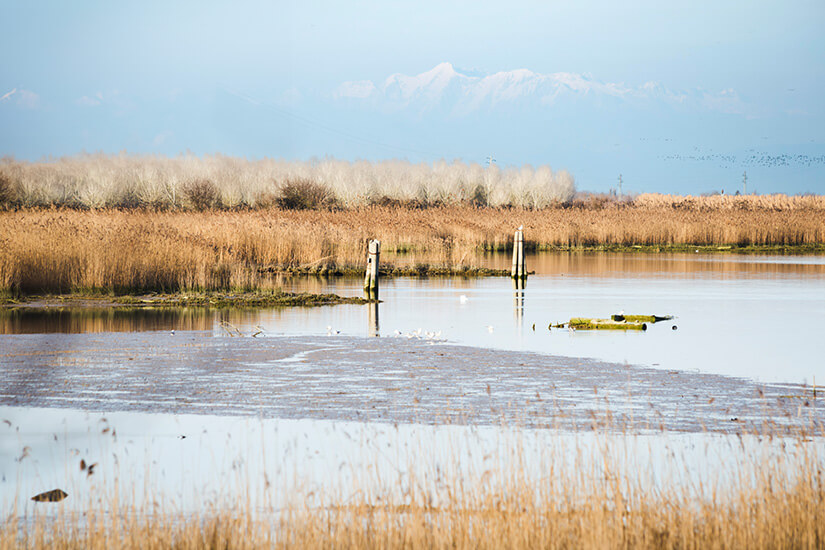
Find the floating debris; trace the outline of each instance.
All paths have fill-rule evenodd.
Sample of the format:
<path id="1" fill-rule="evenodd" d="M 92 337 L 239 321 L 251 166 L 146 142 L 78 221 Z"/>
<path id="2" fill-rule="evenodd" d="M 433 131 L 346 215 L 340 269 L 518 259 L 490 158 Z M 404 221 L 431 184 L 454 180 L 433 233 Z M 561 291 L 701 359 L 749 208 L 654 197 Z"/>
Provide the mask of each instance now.
<path id="1" fill-rule="evenodd" d="M 666 320 L 672 320 L 673 316 L 640 315 L 633 315 L 615 314 L 611 316 L 611 320 L 616 321 L 638 322 L 643 323 L 654 323 Z"/>
<path id="2" fill-rule="evenodd" d="M 60 489 L 54 489 L 36 495 L 31 498 L 32 501 L 39 502 L 58 502 L 64 500 L 69 494 Z"/>
<path id="3" fill-rule="evenodd" d="M 568 323 L 562 323 L 548 326 L 548 329 L 553 328 L 567 328 L 572 331 L 579 330 L 636 330 L 643 331 L 647 330 L 649 324 L 672 319 L 672 316 L 643 315 L 625 315 L 624 313 L 611 315 L 610 319 L 588 318 L 571 318 Z"/>
<path id="4" fill-rule="evenodd" d="M 643 331 L 647 330 L 647 323 L 641 322 L 620 320 L 622 321 L 617 321 L 610 319 L 578 318 L 571 318 L 568 324 L 568 329 L 579 330 L 639 330 Z"/>

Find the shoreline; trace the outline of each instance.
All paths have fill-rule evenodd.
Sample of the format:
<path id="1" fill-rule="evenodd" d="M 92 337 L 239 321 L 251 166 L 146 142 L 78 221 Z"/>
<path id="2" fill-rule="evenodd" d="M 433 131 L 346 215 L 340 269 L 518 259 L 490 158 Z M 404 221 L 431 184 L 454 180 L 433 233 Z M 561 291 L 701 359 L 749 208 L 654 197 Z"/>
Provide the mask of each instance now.
<path id="1" fill-rule="evenodd" d="M 723 374 L 663 369 L 547 353 L 484 348 L 426 339 L 395 337 L 240 335 L 212 338 L 208 329 L 173 332 L 163 331 L 153 335 L 153 346 L 145 348 L 145 333 L 127 332 L 103 341 L 93 332 L 3 335 L 3 380 L 11 390 L 4 404 L 14 406 L 82 407 L 101 412 L 127 411 L 178 414 L 211 412 L 224 416 L 405 423 L 495 425 L 503 422 L 537 428 L 631 431 L 707 432 L 730 434 L 757 433 L 769 428 L 773 435 L 787 435 L 812 424 L 821 430 L 825 417 L 821 396 L 814 397 L 812 386 L 800 382 L 769 383 Z M 84 358 L 81 366 L 66 359 L 79 354 Z M 50 377 L 28 376 L 49 369 Z M 388 362 L 393 365 L 393 376 L 385 377 Z M 83 378 L 73 378 L 77 368 L 82 368 Z M 56 387 L 51 379 L 66 380 Z M 41 351 L 31 351 L 35 340 Z M 635 406 L 640 398 L 645 407 Z"/>
<path id="2" fill-rule="evenodd" d="M 378 302 L 378 300 L 356 297 L 347 297 L 331 294 L 296 293 L 277 291 L 270 292 L 254 291 L 233 292 L 203 291 L 183 291 L 176 293 L 93 294 L 87 293 L 43 294 L 35 294 L 18 298 L 0 298 L 0 310 L 27 309 L 53 310 L 78 308 L 133 309 L 189 307 L 215 308 L 296 307 L 311 307 L 342 304 L 361 305 Z"/>

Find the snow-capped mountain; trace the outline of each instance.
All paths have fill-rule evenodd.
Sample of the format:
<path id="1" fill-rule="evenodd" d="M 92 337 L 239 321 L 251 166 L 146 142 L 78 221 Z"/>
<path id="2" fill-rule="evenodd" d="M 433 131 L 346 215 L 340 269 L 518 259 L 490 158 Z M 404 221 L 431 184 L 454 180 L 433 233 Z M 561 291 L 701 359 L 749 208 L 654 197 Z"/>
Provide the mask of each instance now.
<path id="1" fill-rule="evenodd" d="M 539 105 L 551 105 L 563 97 L 587 96 L 593 99 L 612 99 L 622 101 L 661 101 L 674 104 L 694 103 L 703 108 L 735 112 L 742 107 L 736 91 L 725 90 L 717 94 L 696 90 L 690 92 L 674 91 L 657 82 L 647 82 L 634 88 L 621 83 L 603 82 L 582 74 L 565 72 L 543 74 L 524 69 L 509 70 L 481 76 L 464 74 L 446 61 L 428 71 L 412 76 L 396 72 L 378 84 L 368 80 L 343 82 L 333 94 L 335 98 L 363 101 L 395 109 L 411 107 L 424 111 L 438 107 L 446 108 L 459 115 L 482 109 L 520 102 L 535 103 Z"/>

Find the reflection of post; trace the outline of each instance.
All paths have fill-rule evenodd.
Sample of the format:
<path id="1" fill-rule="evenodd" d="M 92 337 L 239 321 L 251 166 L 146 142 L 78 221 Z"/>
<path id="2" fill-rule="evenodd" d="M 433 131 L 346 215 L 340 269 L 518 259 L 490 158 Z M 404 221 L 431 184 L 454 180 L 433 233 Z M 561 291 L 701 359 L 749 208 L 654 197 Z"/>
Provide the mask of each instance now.
<path id="1" fill-rule="evenodd" d="M 364 289 L 369 299 L 378 299 L 378 268 L 380 252 L 380 240 L 370 240 L 368 247 L 368 256 L 364 284 Z"/>
<path id="2" fill-rule="evenodd" d="M 515 291 L 514 292 L 514 315 L 519 332 L 520 334 L 523 326 L 524 306 L 524 298 L 523 281 L 515 280 L 513 282 Z"/>
<path id="3" fill-rule="evenodd" d="M 368 334 L 371 336 L 378 337 L 380 336 L 379 313 L 379 304 L 377 300 L 368 304 L 369 312 L 369 330 Z"/>

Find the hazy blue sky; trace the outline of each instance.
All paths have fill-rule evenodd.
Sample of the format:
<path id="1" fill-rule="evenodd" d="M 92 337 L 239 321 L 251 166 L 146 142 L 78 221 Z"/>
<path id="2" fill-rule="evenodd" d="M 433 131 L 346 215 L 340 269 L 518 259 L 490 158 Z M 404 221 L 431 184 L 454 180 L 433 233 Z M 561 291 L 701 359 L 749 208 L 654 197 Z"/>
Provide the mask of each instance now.
<path id="1" fill-rule="evenodd" d="M 429 162 L 441 158 L 480 162 L 492 154 L 500 165 L 546 164 L 571 171 L 582 189 L 607 190 L 621 172 L 626 190 L 695 193 L 741 187 L 742 173 L 748 171 L 749 191 L 825 192 L 825 1 L 779 2 L 590 2 L 234 2 L 227 4 L 208 2 L 4 2 L 0 59 L 0 154 L 29 159 L 96 151 L 176 154 L 184 151 L 304 159 L 329 155 L 349 159 L 403 158 Z"/>

